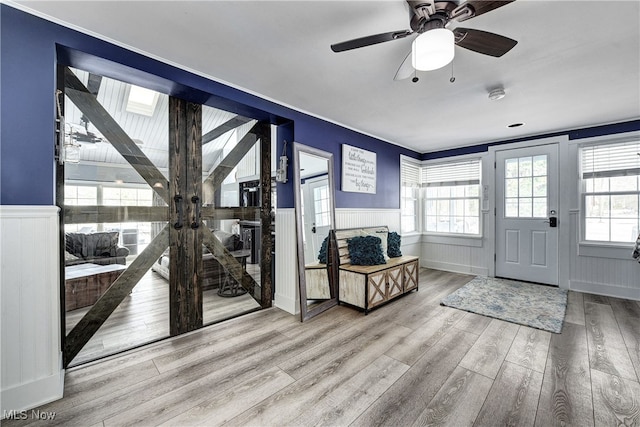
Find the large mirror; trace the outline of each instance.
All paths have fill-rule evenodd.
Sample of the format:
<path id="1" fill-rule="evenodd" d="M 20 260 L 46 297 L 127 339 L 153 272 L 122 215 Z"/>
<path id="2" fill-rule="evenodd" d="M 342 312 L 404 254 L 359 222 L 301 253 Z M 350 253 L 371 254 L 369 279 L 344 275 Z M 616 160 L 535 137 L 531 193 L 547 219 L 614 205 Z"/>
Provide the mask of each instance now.
<path id="1" fill-rule="evenodd" d="M 307 320 L 337 304 L 337 295 L 334 280 L 332 280 L 329 258 L 329 231 L 335 228 L 333 154 L 294 142 L 294 160 L 293 164 L 295 193 L 299 287 L 301 321 Z"/>

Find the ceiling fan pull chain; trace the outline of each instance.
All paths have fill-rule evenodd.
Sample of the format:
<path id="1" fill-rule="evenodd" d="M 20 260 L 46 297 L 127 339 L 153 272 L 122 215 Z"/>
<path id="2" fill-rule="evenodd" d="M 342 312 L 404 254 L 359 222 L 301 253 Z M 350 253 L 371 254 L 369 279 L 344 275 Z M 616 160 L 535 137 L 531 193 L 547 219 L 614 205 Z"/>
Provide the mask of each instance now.
<path id="1" fill-rule="evenodd" d="M 452 59 L 451 64 L 451 74 L 450 83 L 454 83 L 455 82 L 454 69 L 453 62 L 454 62 Z"/>

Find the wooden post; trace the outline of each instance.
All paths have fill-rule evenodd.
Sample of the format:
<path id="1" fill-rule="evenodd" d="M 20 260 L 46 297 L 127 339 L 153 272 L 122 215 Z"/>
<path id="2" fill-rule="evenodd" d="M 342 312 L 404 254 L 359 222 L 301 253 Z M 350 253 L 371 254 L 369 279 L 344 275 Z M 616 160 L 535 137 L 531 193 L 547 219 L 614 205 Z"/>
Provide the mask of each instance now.
<path id="1" fill-rule="evenodd" d="M 203 323 L 202 302 L 202 240 L 200 213 L 202 177 L 201 142 L 202 138 L 201 123 L 201 105 L 188 102 L 174 97 L 169 97 L 169 162 L 170 178 L 169 193 L 172 208 L 170 210 L 170 278 L 169 282 L 170 326 L 170 336 L 178 335 L 201 327 Z"/>
<path id="2" fill-rule="evenodd" d="M 261 209 L 260 213 L 261 229 L 261 254 L 260 258 L 261 278 L 261 304 L 262 308 L 267 308 L 272 306 L 272 276 L 271 272 L 272 252 L 272 229 L 271 206 L 271 129 L 268 122 L 263 122 L 258 125 L 257 134 L 260 141 L 261 167 L 260 171 L 262 192 L 261 190 Z"/>

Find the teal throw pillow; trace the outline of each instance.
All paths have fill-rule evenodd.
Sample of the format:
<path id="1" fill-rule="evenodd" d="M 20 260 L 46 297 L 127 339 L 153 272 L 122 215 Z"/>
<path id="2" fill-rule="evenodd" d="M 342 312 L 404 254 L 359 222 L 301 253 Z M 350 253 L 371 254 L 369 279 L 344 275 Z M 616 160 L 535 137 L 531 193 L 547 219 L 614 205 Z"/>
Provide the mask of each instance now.
<path id="1" fill-rule="evenodd" d="M 327 264 L 327 260 L 328 240 L 328 235 L 322 242 L 318 257 L 318 261 L 323 264 Z"/>
<path id="2" fill-rule="evenodd" d="M 396 232 L 390 232 L 388 236 L 387 255 L 390 257 L 398 257 L 402 256 L 401 249 L 400 250 L 401 242 L 401 236 Z"/>
<path id="3" fill-rule="evenodd" d="M 386 262 L 382 251 L 381 240 L 379 237 L 373 236 L 359 236 L 348 239 L 348 247 L 350 259 L 352 265 L 375 265 L 386 264 Z"/>

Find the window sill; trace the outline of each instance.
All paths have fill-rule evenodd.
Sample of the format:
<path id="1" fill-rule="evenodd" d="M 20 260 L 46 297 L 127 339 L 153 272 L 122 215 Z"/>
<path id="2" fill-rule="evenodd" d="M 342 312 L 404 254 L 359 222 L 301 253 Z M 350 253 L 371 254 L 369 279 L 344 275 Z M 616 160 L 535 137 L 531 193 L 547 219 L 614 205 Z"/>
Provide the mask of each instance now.
<path id="1" fill-rule="evenodd" d="M 428 243 L 445 244 L 458 246 L 479 247 L 483 247 L 483 237 L 480 235 L 477 236 L 471 235 L 439 234 L 423 233 L 423 242 Z"/>
<path id="2" fill-rule="evenodd" d="M 579 243 L 578 248 L 578 256 L 603 258 L 629 260 L 633 261 L 631 255 L 633 251 L 633 244 L 620 244 L 601 242 L 603 243 L 589 242 L 584 241 Z"/>

